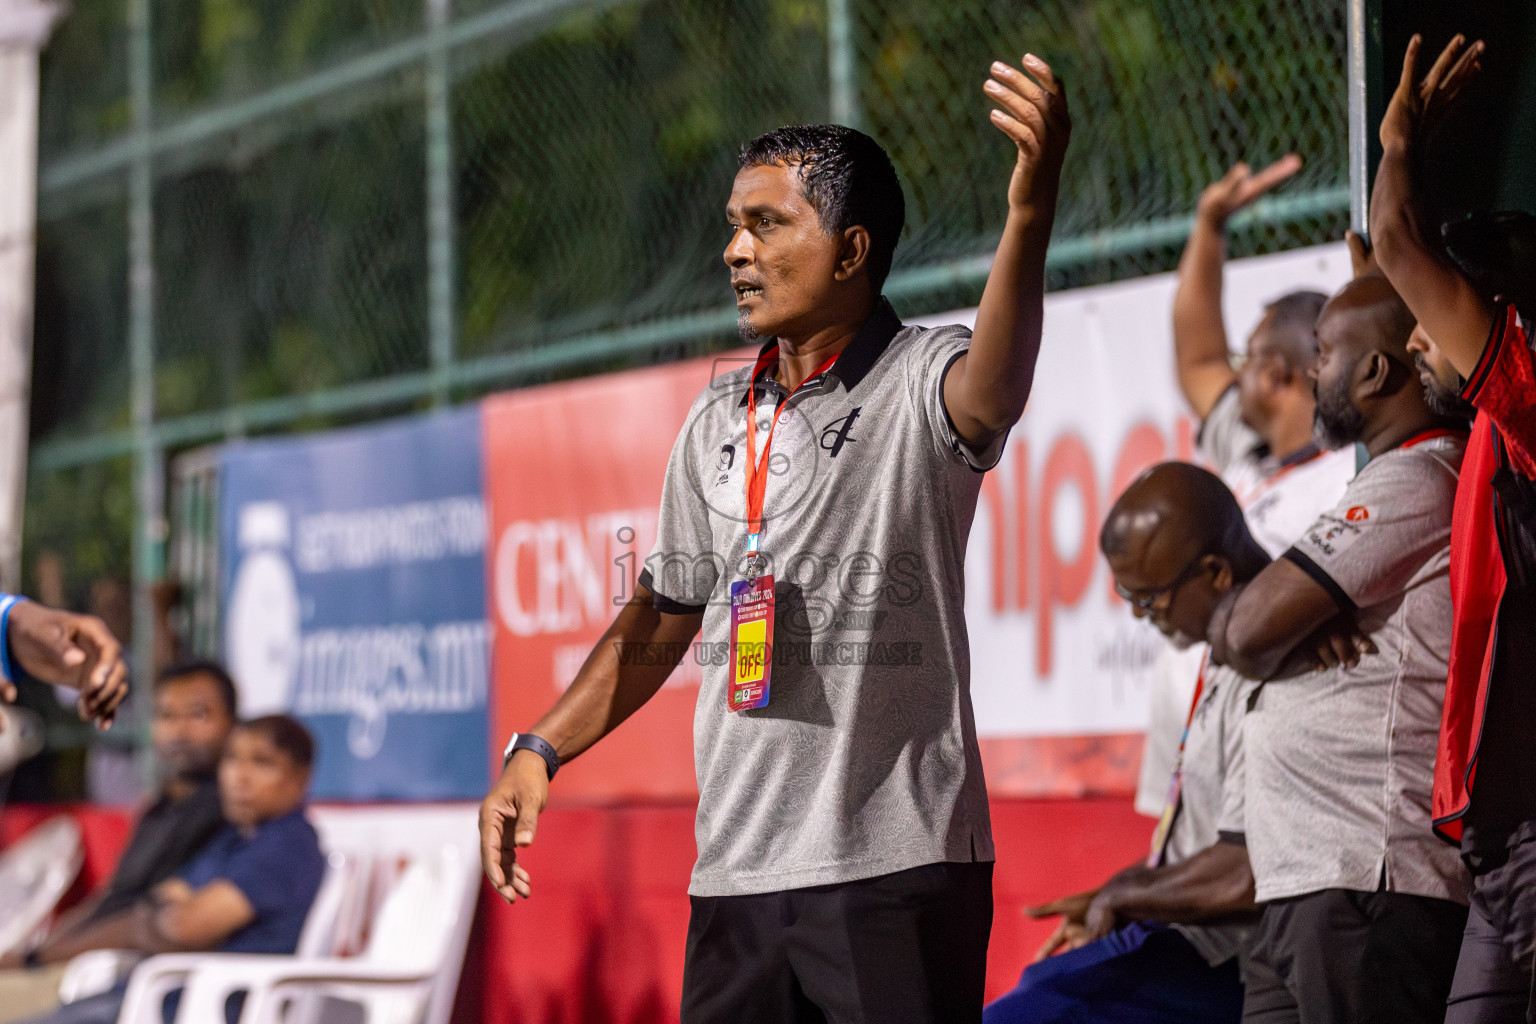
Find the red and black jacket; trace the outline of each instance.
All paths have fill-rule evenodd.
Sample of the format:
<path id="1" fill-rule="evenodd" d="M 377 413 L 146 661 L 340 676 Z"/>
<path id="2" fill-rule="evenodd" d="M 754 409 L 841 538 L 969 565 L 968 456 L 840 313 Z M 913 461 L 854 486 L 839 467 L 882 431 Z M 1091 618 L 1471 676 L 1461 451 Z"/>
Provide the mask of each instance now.
<path id="1" fill-rule="evenodd" d="M 1536 588 L 1536 420 L 1536 362 L 1513 305 L 1499 310 L 1485 351 L 1462 393 L 1478 410 L 1459 476 L 1452 530 L 1450 580 L 1454 609 L 1453 635 L 1433 790 L 1432 819 L 1438 834 L 1459 843 L 1476 782 L 1478 750 L 1498 643 L 1500 607 L 1508 587 Z"/>

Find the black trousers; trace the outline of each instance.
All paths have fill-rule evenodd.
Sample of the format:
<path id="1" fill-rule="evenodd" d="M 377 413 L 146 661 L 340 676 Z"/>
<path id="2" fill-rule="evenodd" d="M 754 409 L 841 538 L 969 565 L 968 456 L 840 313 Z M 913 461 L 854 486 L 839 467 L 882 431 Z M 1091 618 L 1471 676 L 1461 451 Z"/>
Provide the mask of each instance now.
<path id="1" fill-rule="evenodd" d="M 688 934 L 681 1015 L 682 1024 L 975 1024 L 981 1020 L 987 947 L 992 919 L 992 863 L 937 863 L 866 880 L 758 895 L 694 898 Z"/>
<path id="2" fill-rule="evenodd" d="M 1442 1024 L 1468 908 L 1450 901 L 1406 894 L 1331 889 L 1265 904 L 1245 977 L 1243 1024 Z"/>
<path id="3" fill-rule="evenodd" d="M 1472 903 L 1451 995 L 1446 1024 L 1525 1024 L 1533 1001 L 1533 961 L 1536 957 L 1536 822 L 1527 822 L 1512 834 L 1502 863 L 1473 877 Z"/>

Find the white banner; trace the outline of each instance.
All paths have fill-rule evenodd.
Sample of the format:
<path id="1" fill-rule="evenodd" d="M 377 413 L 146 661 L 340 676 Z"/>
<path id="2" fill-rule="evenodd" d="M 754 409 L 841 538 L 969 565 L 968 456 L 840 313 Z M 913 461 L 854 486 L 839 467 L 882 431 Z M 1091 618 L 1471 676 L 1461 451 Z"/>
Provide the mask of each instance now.
<path id="1" fill-rule="evenodd" d="M 1114 596 L 1110 576 L 1097 550 L 1097 531 L 1112 501 L 1144 467 L 1167 458 L 1190 459 L 1198 426 L 1176 386 L 1171 328 L 1175 276 L 1168 274 L 1047 296 L 1043 346 L 1029 407 L 1011 436 L 1000 466 L 986 478 L 967 561 L 967 617 L 972 649 L 972 686 L 978 732 L 983 737 L 1082 736 L 1139 732 L 1147 727 L 1149 663 L 1163 640 L 1151 626 L 1134 620 L 1124 602 Z M 1267 303 L 1288 292 L 1305 288 L 1331 293 L 1350 278 L 1346 246 L 1338 244 L 1237 261 L 1228 265 L 1224 303 L 1230 345 L 1240 352 Z M 924 324 L 973 323 L 974 309 L 916 320 Z"/>

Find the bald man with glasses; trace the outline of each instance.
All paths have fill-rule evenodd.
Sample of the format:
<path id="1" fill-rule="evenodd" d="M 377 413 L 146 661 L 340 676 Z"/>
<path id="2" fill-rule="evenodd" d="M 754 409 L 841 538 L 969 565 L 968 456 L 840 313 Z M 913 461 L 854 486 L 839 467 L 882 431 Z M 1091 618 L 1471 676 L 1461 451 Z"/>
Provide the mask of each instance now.
<path id="1" fill-rule="evenodd" d="M 1100 887 L 1059 900 L 1045 908 L 1062 915 L 1062 923 L 1012 991 L 987 1008 L 985 1024 L 1054 1024 L 1090 1020 L 1106 1024 L 1236 1024 L 1244 1001 L 1240 972 L 1256 920 L 1253 879 L 1241 830 L 1245 784 L 1242 723 L 1258 684 L 1209 661 L 1202 663 L 1196 691 L 1182 719 L 1183 737 L 1148 858 L 1121 870 Z M 1217 605 L 1229 591 L 1253 579 L 1270 563 L 1270 556 L 1252 535 L 1234 495 L 1213 473 L 1187 463 L 1166 463 L 1152 468 L 1131 485 L 1111 509 L 1099 539 L 1118 593 L 1171 640 L 1205 641 Z M 1322 636 L 1326 657 L 1352 656 L 1353 637 Z M 1311 670 L 1321 655 L 1308 655 L 1287 668 L 1292 672 Z"/>

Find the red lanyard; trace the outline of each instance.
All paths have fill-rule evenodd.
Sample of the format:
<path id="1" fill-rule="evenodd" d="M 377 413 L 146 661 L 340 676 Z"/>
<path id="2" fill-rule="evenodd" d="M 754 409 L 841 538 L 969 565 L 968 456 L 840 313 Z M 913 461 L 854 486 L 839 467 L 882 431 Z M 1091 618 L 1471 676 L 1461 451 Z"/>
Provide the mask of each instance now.
<path id="1" fill-rule="evenodd" d="M 748 537 L 748 553 L 757 553 L 761 529 L 772 437 L 779 417 L 788 402 L 788 395 L 777 404 L 765 437 L 761 457 L 756 453 L 756 437 L 757 427 L 755 391 L 759 375 L 778 359 L 778 345 L 760 355 L 754 367 L 747 398 L 747 428 L 746 432 L 747 458 L 745 469 Z M 808 382 L 826 372 L 837 359 L 838 353 L 834 353 L 796 388 L 796 392 Z"/>
<path id="2" fill-rule="evenodd" d="M 1176 770 L 1181 769 L 1183 752 L 1187 741 L 1188 733 L 1196 715 L 1204 689 L 1206 673 L 1210 660 L 1210 651 L 1208 647 L 1201 662 L 1196 684 L 1185 726 L 1181 737 L 1178 755 L 1179 763 Z"/>

